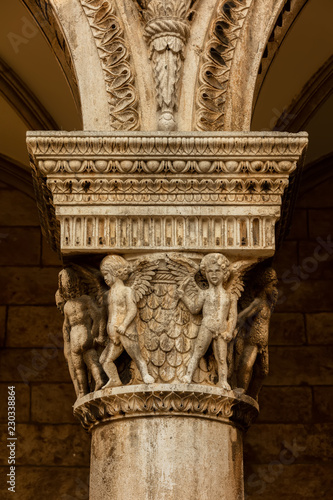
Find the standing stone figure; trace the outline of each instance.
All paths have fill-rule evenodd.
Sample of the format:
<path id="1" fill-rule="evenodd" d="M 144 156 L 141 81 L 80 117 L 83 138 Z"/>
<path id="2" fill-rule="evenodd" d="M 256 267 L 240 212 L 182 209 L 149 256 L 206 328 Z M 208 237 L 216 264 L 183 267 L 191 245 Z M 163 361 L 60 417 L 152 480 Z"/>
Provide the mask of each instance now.
<path id="1" fill-rule="evenodd" d="M 79 389 L 77 379 L 72 360 L 70 346 L 70 340 L 67 331 L 63 330 L 64 352 L 64 356 L 67 363 L 70 375 L 74 386 L 75 392 L 77 397 L 79 397 Z M 58 288 L 55 295 L 55 300 L 57 308 L 64 315 L 64 307 L 66 302 L 61 295 Z"/>
<path id="2" fill-rule="evenodd" d="M 218 385 L 227 390 L 231 390 L 230 386 L 227 381 L 228 372 L 227 361 L 227 350 L 228 344 L 233 338 L 237 320 L 237 303 L 242 287 L 242 282 L 238 273 L 234 274 L 235 270 L 245 266 L 243 262 L 235 264 L 231 267 L 229 260 L 223 255 L 218 253 L 212 253 L 205 256 L 198 267 L 191 272 L 181 271 L 181 267 L 185 268 L 179 259 L 178 273 L 183 274 L 183 280 L 178 289 L 178 296 L 193 315 L 202 312 L 202 321 L 191 358 L 188 364 L 186 373 L 183 379 L 183 383 L 191 383 L 194 373 L 198 366 L 200 360 L 205 354 L 211 342 L 218 369 Z M 208 283 L 208 288 L 202 289 L 198 287 L 194 278 L 195 272 L 200 270 L 206 278 Z M 169 264 L 170 268 L 177 274 L 177 266 Z"/>
<path id="3" fill-rule="evenodd" d="M 257 399 L 265 377 L 268 375 L 269 369 L 268 342 L 270 319 L 278 298 L 278 292 L 277 287 L 278 281 L 274 269 L 267 267 L 259 270 L 254 276 L 254 279 L 250 286 L 252 300 L 249 305 L 242 310 L 238 317 L 238 334 L 235 341 L 236 357 L 236 372 L 237 386 L 243 393 L 248 392 L 251 397 Z M 249 298 L 245 296 L 243 302 L 249 301 Z"/>
<path id="4" fill-rule="evenodd" d="M 140 348 L 139 341 L 135 319 L 138 312 L 137 303 L 149 290 L 150 281 L 155 274 L 155 266 L 150 263 L 139 261 L 134 264 L 134 270 L 125 259 L 117 255 L 109 255 L 103 259 L 100 268 L 106 284 L 110 287 L 107 296 L 108 317 L 107 330 L 109 339 L 106 347 L 101 356 L 100 360 L 104 370 L 110 379 L 104 387 L 112 387 L 122 385 L 116 366 L 114 362 L 122 353 L 125 350 L 136 364 L 143 380 L 145 384 L 154 383 L 155 380 L 148 372 L 147 364 L 142 355 Z"/>
<path id="5" fill-rule="evenodd" d="M 94 347 L 95 341 L 99 342 L 102 341 L 103 333 L 105 326 L 103 319 L 103 312 L 96 304 L 92 297 L 86 294 L 82 283 L 76 271 L 71 268 L 65 268 L 59 274 L 58 302 L 60 297 L 64 300 L 63 311 L 64 316 L 63 331 L 65 351 L 65 356 L 68 361 L 69 370 L 79 398 L 90 392 L 87 373 L 88 369 L 95 383 L 92 389 L 96 391 L 101 388 L 104 384 L 103 370 L 99 361 L 97 352 Z"/>

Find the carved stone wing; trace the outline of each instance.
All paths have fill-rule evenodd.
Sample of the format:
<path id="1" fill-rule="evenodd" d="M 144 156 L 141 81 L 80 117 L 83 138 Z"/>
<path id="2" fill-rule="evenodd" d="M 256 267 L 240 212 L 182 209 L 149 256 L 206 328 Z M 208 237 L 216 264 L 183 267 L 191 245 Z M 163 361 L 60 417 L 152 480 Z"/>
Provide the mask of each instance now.
<path id="1" fill-rule="evenodd" d="M 195 276 L 199 271 L 199 266 L 194 262 L 182 256 L 177 254 L 173 254 L 166 257 L 166 265 L 176 281 L 178 285 L 186 289 L 186 294 L 193 298 L 198 294 L 199 288 L 195 280 Z"/>
<path id="2" fill-rule="evenodd" d="M 128 279 L 126 280 L 125 284 L 133 289 L 135 295 L 135 299 L 137 303 L 139 302 L 142 297 L 151 291 L 151 282 L 155 275 L 158 267 L 158 261 L 150 261 L 147 259 L 143 259 L 135 262 L 134 264 L 130 265 L 130 271 L 132 271 Z"/>
<path id="3" fill-rule="evenodd" d="M 243 261 L 238 261 L 230 265 L 230 276 L 225 286 L 226 290 L 230 293 L 235 295 L 239 298 L 244 290 L 244 275 L 250 268 L 254 266 L 257 261 L 255 260 L 241 260 Z"/>
<path id="4" fill-rule="evenodd" d="M 76 264 L 71 264 L 71 266 L 77 273 L 86 290 L 86 294 L 92 297 L 96 302 L 100 306 L 104 306 L 104 301 L 105 293 L 108 289 L 101 274 L 99 270 L 89 266 L 82 267 Z"/>

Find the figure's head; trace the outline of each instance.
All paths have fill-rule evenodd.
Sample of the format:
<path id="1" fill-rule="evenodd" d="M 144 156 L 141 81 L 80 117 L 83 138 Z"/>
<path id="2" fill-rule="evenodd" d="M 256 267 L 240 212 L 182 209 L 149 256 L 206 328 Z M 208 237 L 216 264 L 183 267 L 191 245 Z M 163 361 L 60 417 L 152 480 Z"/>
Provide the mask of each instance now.
<path id="1" fill-rule="evenodd" d="M 59 290 L 60 289 L 58 289 L 55 294 L 55 300 L 57 309 L 62 313 L 64 313 L 64 307 L 66 302 L 62 296 Z"/>
<path id="2" fill-rule="evenodd" d="M 278 297 L 278 281 L 276 273 L 274 269 L 270 267 L 265 268 L 262 273 L 260 277 L 260 282 L 263 292 L 266 296 L 269 302 L 271 303 L 272 307 L 274 307 L 277 301 Z"/>
<path id="3" fill-rule="evenodd" d="M 228 259 L 223 255 L 219 253 L 211 253 L 204 256 L 200 264 L 200 268 L 201 272 L 205 275 L 209 283 L 216 286 L 227 281 L 230 275 L 230 263 Z"/>
<path id="4" fill-rule="evenodd" d="M 122 257 L 118 255 L 109 255 L 102 260 L 100 267 L 101 272 L 104 278 L 106 284 L 111 287 L 118 278 L 123 281 L 127 279 L 129 274 L 129 270 L 127 261 Z"/>
<path id="5" fill-rule="evenodd" d="M 72 268 L 68 267 L 59 272 L 58 279 L 58 290 L 60 295 L 65 301 L 76 298 L 84 294 L 84 292 L 81 285 L 80 280 L 76 272 Z"/>

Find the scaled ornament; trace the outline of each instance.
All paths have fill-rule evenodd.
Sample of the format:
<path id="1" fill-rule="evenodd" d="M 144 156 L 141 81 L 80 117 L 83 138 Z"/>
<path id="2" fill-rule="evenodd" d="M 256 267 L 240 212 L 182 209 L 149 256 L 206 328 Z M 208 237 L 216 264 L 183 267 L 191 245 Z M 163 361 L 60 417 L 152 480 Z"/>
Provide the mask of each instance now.
<path id="1" fill-rule="evenodd" d="M 118 254 L 107 255 L 100 264 L 100 270 L 72 264 L 59 273 L 59 288 L 56 295 L 57 305 L 65 316 L 63 329 L 65 345 L 65 354 L 78 398 L 103 388 L 142 384 L 196 384 L 220 387 L 226 391 L 237 389 L 239 393 L 246 393 L 252 376 L 251 393 L 256 399 L 268 367 L 267 346 L 269 320 L 276 300 L 276 275 L 272 269 L 265 267 L 265 263 L 257 264 L 255 259 L 231 261 L 221 253 L 210 253 L 192 258 L 180 253 L 168 253 L 128 260 Z M 127 378 L 123 376 L 124 371 L 131 374 Z M 120 374 L 119 367 L 122 362 L 124 366 Z"/>

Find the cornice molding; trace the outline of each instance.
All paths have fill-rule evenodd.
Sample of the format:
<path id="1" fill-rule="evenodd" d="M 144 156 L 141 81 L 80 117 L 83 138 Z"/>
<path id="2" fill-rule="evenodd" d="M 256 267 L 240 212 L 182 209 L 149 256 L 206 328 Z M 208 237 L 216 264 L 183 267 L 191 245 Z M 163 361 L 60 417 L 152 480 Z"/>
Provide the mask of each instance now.
<path id="1" fill-rule="evenodd" d="M 186 247 L 192 251 L 255 252 L 263 258 L 272 255 L 275 247 L 274 234 L 275 224 L 280 215 L 282 195 L 287 192 L 291 195 L 289 180 L 297 176 L 296 165 L 307 146 L 307 134 L 255 133 L 158 133 L 128 132 L 98 135 L 90 133 L 29 133 L 27 141 L 38 197 L 38 204 L 45 231 L 55 247 L 65 253 L 90 251 L 100 253 L 117 249 L 123 251 L 179 251 Z M 58 227 L 60 221 L 61 235 Z"/>

